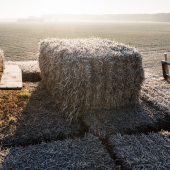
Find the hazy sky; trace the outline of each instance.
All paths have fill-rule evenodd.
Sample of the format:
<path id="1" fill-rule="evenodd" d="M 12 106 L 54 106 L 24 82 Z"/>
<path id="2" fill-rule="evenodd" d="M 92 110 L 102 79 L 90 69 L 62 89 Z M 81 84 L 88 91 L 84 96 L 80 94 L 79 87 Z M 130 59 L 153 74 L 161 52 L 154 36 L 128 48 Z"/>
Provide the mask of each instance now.
<path id="1" fill-rule="evenodd" d="M 0 19 L 11 18 L 21 18 L 31 16 L 40 16 L 43 14 L 64 14 L 62 13 L 69 14 L 121 14 L 132 13 L 130 14 L 139 13 L 170 13 L 170 0 L 0 0 Z"/>

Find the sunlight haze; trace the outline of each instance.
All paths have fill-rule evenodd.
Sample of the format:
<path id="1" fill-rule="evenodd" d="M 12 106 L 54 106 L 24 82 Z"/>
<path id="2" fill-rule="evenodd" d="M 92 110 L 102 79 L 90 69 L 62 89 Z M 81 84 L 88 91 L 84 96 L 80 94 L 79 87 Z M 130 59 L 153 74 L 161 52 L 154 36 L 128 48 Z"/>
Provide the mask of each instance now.
<path id="1" fill-rule="evenodd" d="M 142 14 L 146 13 L 150 14 L 155 13 L 169 13 L 170 11 L 170 1 L 168 0 L 47 0 L 0 0 L 0 8 L 1 6 L 0 15 L 0 19 L 17 18 L 23 18 L 31 16 L 39 16 L 49 14 L 92 14 L 96 15 L 107 14 Z"/>

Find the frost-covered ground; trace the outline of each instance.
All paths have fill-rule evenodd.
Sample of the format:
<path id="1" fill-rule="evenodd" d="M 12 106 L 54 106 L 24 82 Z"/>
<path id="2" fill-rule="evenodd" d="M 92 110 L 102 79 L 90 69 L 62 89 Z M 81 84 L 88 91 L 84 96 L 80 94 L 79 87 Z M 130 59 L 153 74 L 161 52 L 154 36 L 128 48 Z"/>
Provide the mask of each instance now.
<path id="1" fill-rule="evenodd" d="M 169 142 L 170 121 L 169 117 L 170 109 L 170 83 L 161 77 L 152 74 L 145 68 L 145 80 L 141 92 L 141 96 L 139 104 L 134 107 L 128 107 L 116 110 L 111 110 L 96 112 L 83 116 L 82 120 L 78 123 L 67 124 L 67 121 L 63 119 L 54 106 L 53 100 L 47 90 L 41 82 L 35 83 L 24 83 L 26 89 L 31 91 L 31 96 L 21 112 L 21 120 L 5 127 L 0 128 L 0 169 L 58 169 L 62 168 L 65 169 L 79 169 L 79 167 L 89 169 L 139 169 L 143 168 L 154 169 L 169 169 L 170 141 Z M 8 101 L 5 95 L 0 104 Z"/>

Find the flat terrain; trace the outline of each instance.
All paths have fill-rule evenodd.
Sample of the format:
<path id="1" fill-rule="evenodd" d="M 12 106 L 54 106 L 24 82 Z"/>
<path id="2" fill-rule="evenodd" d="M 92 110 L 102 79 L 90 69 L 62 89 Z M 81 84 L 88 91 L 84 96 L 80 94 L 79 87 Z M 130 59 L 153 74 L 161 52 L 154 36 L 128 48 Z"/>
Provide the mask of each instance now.
<path id="1" fill-rule="evenodd" d="M 114 169 L 154 169 L 163 169 L 168 170 L 170 165 L 169 157 L 170 153 L 170 86 L 170 82 L 159 77 L 162 75 L 160 62 L 163 58 L 163 53 L 166 52 L 170 53 L 170 24 L 166 23 L 67 23 L 50 23 L 38 24 L 0 23 L 0 48 L 4 51 L 6 61 L 11 60 L 16 61 L 37 59 L 38 45 L 39 40 L 48 37 L 75 38 L 85 38 L 94 36 L 114 40 L 137 47 L 144 57 L 145 74 L 146 78 L 142 86 L 139 103 L 134 106 L 114 110 L 114 109 L 109 110 L 92 112 L 85 115 L 77 122 L 69 123 L 59 112 L 54 103 L 51 95 L 46 88 L 42 81 L 38 82 L 27 82 L 21 91 L 4 91 L 0 90 L 0 170 L 21 169 Z"/>
<path id="2" fill-rule="evenodd" d="M 170 119 L 169 115 L 170 111 L 170 86 L 169 82 L 164 80 L 158 76 L 154 76 L 146 72 L 146 79 L 142 87 L 139 103 L 134 106 L 114 110 L 96 111 L 83 116 L 79 121 L 70 123 L 60 114 L 55 105 L 50 94 L 42 82 L 28 83 L 24 83 L 24 88 L 20 91 L 0 91 L 0 169 L 6 170 L 13 169 L 56 169 L 57 167 L 67 169 L 142 169 L 169 169 L 170 142 Z"/>
<path id="3" fill-rule="evenodd" d="M 38 43 L 40 39 L 57 37 L 62 38 L 79 38 L 98 37 L 105 38 L 116 41 L 120 43 L 124 43 L 137 48 L 141 52 L 144 57 L 143 62 L 145 68 L 149 68 L 151 72 L 158 75 L 162 75 L 161 66 L 160 62 L 163 58 L 163 53 L 168 52 L 166 53 L 170 54 L 170 23 L 127 23 L 105 22 L 84 22 L 80 23 L 76 22 L 65 23 L 59 22 L 54 23 L 40 23 L 36 24 L 10 23 L 0 23 L 0 49 L 4 50 L 5 56 L 6 61 L 12 60 L 13 61 L 36 60 L 38 51 Z"/>

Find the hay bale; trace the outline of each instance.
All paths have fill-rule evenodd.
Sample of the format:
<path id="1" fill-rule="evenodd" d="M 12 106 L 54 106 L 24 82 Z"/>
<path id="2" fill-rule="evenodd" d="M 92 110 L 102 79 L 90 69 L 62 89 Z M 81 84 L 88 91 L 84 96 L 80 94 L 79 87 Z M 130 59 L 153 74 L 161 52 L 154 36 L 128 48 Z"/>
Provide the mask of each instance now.
<path id="1" fill-rule="evenodd" d="M 4 63 L 4 55 L 2 50 L 0 50 L 0 83 L 1 81 L 2 75 L 5 68 Z"/>
<path id="2" fill-rule="evenodd" d="M 141 169 L 147 169 L 151 170 L 160 169 L 166 169 L 168 170 L 170 165 L 170 158 L 169 160 L 170 154 L 170 144 L 168 140 L 160 133 L 150 133 L 146 135 L 147 134 L 127 135 L 121 135 L 119 132 L 118 134 L 111 136 L 109 140 L 109 144 L 112 149 L 112 153 L 117 156 L 116 157 L 122 165 L 124 169 L 136 169 L 134 170 Z"/>
<path id="3" fill-rule="evenodd" d="M 5 62 L 5 64 L 10 65 L 18 65 L 20 68 L 22 72 L 22 81 L 25 82 L 36 82 L 41 81 L 40 71 L 38 61 L 27 61 L 17 62 L 7 61 L 9 62 Z"/>
<path id="4" fill-rule="evenodd" d="M 43 143 L 36 145 L 31 145 L 24 147 L 18 147 L 12 148 L 6 159 L 3 170 L 14 169 L 37 169 L 41 170 L 48 169 L 116 169 L 114 162 L 107 152 L 108 151 L 104 148 L 99 139 L 87 133 L 87 136 L 81 139 L 77 138 L 73 140 L 74 139 L 69 139 L 62 141 L 56 141 L 49 143 Z"/>
<path id="5" fill-rule="evenodd" d="M 114 108 L 137 103 L 142 82 L 144 78 L 144 74 L 142 64 L 142 56 L 134 49 L 124 45 L 121 45 L 112 41 L 95 38 L 90 39 L 46 39 L 40 42 L 39 57 L 39 63 L 41 72 L 41 76 L 43 80 L 52 94 L 58 107 L 65 117 L 69 118 L 71 120 L 80 116 L 84 113 L 93 110 Z"/>
<path id="6" fill-rule="evenodd" d="M 151 105 L 160 110 L 162 110 L 166 113 L 170 115 L 169 112 L 170 114 L 170 86 L 169 82 L 168 82 L 161 77 L 161 78 L 156 76 L 152 76 L 145 80 L 145 82 L 142 87 L 141 92 L 141 96 L 140 96 L 142 100 L 149 102 L 150 104 Z"/>

